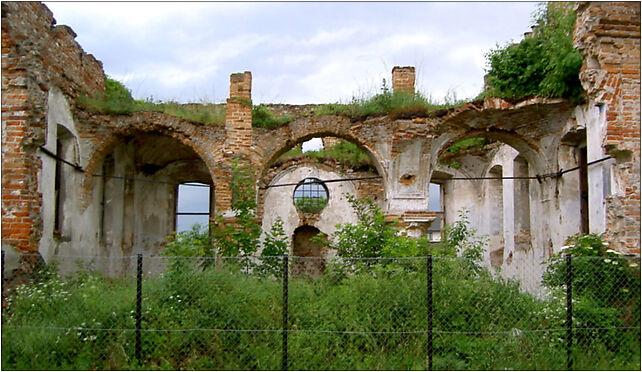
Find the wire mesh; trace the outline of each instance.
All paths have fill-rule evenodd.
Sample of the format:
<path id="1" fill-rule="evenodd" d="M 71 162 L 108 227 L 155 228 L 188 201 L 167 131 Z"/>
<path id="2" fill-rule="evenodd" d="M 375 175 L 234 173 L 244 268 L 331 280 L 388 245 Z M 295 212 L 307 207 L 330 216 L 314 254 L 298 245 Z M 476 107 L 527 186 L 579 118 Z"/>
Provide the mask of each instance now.
<path id="1" fill-rule="evenodd" d="M 287 369 L 300 370 L 344 369 L 348 370 L 427 369 L 430 349 L 433 369 L 567 369 L 567 317 L 565 261 L 553 262 L 545 273 L 533 268 L 541 283 L 541 290 L 530 294 L 513 278 L 462 258 L 432 257 L 430 269 L 427 258 L 346 258 L 290 257 L 286 272 L 283 257 L 143 257 L 139 344 L 136 339 L 137 327 L 136 257 L 88 257 L 56 256 L 47 259 L 47 263 L 59 262 L 57 271 L 49 264 L 38 279 L 7 289 L 3 304 L 2 369 L 236 369 L 282 369 L 287 346 Z M 638 265 L 623 258 L 572 258 L 572 331 L 571 362 L 574 369 L 640 369 L 640 277 Z M 284 273 L 289 278 L 284 289 Z"/>

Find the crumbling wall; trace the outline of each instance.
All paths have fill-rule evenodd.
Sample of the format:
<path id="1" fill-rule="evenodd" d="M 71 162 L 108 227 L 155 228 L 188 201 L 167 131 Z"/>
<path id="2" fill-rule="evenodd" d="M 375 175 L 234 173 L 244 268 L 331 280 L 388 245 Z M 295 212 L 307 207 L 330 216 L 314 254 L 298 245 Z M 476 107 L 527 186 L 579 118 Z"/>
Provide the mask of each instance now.
<path id="1" fill-rule="evenodd" d="M 104 89 L 104 76 L 101 64 L 92 56 L 84 52 L 74 39 L 76 35 L 67 26 L 56 26 L 51 12 L 40 3 L 28 2 L 2 2 L 2 194 L 2 249 L 16 249 L 20 251 L 36 251 L 42 234 L 42 198 L 39 187 L 42 166 L 41 157 L 38 147 L 46 144 L 45 134 L 49 109 L 48 98 L 50 89 L 57 86 L 68 99 L 74 99 L 82 92 L 99 92 Z"/>
<path id="2" fill-rule="evenodd" d="M 639 254 L 640 250 L 640 53 L 640 2 L 580 2 L 576 5 L 577 19 L 574 35 L 575 46 L 583 55 L 583 63 L 580 78 L 589 98 L 586 110 L 597 110 L 604 115 L 604 126 L 597 135 L 601 152 L 593 156 L 589 155 L 589 162 L 604 154 L 614 156 L 617 162 L 611 169 L 613 180 L 603 180 L 610 183 L 611 195 L 606 196 L 606 225 L 607 237 L 618 250 Z"/>

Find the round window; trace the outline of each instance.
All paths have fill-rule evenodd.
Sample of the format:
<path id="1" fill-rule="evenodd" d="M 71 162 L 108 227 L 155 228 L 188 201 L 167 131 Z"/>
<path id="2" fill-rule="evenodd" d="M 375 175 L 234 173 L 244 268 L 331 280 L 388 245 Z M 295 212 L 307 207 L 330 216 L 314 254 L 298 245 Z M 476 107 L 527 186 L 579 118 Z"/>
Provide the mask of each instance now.
<path id="1" fill-rule="evenodd" d="M 298 184 L 294 191 L 293 198 L 294 204 L 300 211 L 308 213 L 319 213 L 327 205 L 328 197 L 328 189 L 322 181 L 316 178 L 306 178 Z"/>

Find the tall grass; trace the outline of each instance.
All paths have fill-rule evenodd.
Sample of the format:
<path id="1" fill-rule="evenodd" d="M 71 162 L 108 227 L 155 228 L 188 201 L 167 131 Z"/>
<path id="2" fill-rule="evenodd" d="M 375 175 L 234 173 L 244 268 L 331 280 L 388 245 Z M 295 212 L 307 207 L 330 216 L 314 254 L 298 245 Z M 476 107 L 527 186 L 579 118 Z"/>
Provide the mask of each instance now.
<path id="1" fill-rule="evenodd" d="M 10 296 L 3 314 L 2 341 L 2 369 L 281 369 L 282 282 L 274 277 L 248 274 L 231 260 L 203 269 L 186 258 L 177 258 L 168 262 L 168 269 L 160 276 L 146 276 L 143 287 L 142 361 L 134 359 L 134 333 L 135 285 L 132 281 L 103 279 L 99 274 L 84 274 L 74 280 L 63 280 L 57 275 L 33 285 L 21 287 Z M 304 277 L 290 277 L 288 306 L 289 318 L 288 347 L 290 368 L 304 370 L 351 369 L 426 369 L 427 307 L 425 258 L 387 263 L 328 264 L 324 275 L 315 280 Z M 434 368 L 439 369 L 565 369 L 565 333 L 561 329 L 565 316 L 563 298 L 539 299 L 519 291 L 517 283 L 498 279 L 486 271 L 476 275 L 457 260 L 436 259 L 434 263 L 433 292 Z M 612 348 L 596 339 L 594 343 L 577 345 L 573 355 L 577 368 L 640 369 L 640 331 L 634 329 L 618 331 L 618 348 Z"/>

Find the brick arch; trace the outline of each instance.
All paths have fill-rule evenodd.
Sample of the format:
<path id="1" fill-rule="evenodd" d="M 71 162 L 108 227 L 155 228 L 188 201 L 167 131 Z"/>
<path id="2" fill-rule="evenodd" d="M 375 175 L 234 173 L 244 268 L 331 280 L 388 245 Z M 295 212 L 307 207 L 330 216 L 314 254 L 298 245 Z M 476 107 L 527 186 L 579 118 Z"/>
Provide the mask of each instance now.
<path id="1" fill-rule="evenodd" d="M 94 182 L 94 174 L 100 174 L 101 170 L 99 168 L 108 154 L 112 152 L 117 145 L 122 142 L 124 138 L 131 137 L 142 134 L 153 134 L 172 138 L 191 149 L 206 165 L 215 188 L 218 184 L 216 175 L 219 168 L 217 164 L 223 161 L 222 151 L 216 151 L 216 144 L 205 144 L 201 145 L 192 138 L 197 126 L 168 115 L 160 114 L 161 118 L 166 117 L 169 121 L 159 120 L 155 112 L 151 117 L 147 116 L 147 120 L 142 120 L 135 114 L 130 118 L 136 123 L 131 123 L 117 127 L 89 154 L 82 185 L 81 205 L 84 209 L 88 206 Z M 213 158 L 205 155 L 209 153 L 214 154 Z M 143 115 L 151 113 L 139 113 Z"/>
<path id="2" fill-rule="evenodd" d="M 384 182 L 384 188 L 387 173 L 383 165 L 385 159 L 375 148 L 375 133 L 369 136 L 360 134 L 361 125 L 355 125 L 347 118 L 335 116 L 316 117 L 302 118 L 293 122 L 286 126 L 270 131 L 270 133 L 260 137 L 259 146 L 262 150 L 262 160 L 259 166 L 259 180 L 264 177 L 274 162 L 283 154 L 295 146 L 312 138 L 329 136 L 340 138 L 355 144 L 367 153 Z"/>

